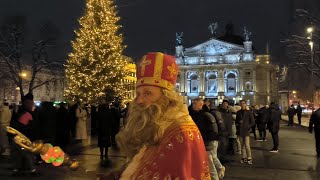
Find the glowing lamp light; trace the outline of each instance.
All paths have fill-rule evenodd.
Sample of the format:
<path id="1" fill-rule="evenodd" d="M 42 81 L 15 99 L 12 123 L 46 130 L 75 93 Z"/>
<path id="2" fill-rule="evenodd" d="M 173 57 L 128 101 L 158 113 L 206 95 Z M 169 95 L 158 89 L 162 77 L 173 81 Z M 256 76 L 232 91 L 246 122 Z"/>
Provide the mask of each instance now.
<path id="1" fill-rule="evenodd" d="M 309 33 L 313 32 L 313 28 L 312 27 L 308 27 L 307 30 L 308 34 Z"/>
<path id="2" fill-rule="evenodd" d="M 298 93 L 296 91 L 292 91 L 293 95 L 294 94 Z"/>
<path id="3" fill-rule="evenodd" d="M 309 44 L 311 47 L 312 49 L 313 45 L 313 42 L 311 41 L 310 40 Z"/>
<path id="4" fill-rule="evenodd" d="M 22 78 L 23 77 L 27 77 L 27 73 L 21 73 Z"/>

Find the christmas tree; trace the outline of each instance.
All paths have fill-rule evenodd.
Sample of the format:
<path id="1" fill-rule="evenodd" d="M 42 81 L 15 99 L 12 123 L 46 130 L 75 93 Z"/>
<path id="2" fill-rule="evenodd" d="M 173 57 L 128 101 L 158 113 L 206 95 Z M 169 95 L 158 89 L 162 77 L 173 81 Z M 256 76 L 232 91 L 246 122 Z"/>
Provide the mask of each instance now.
<path id="1" fill-rule="evenodd" d="M 127 76 L 127 72 L 123 70 L 127 64 L 130 63 L 122 54 L 124 48 L 122 35 L 118 31 L 121 26 L 117 24 L 120 18 L 116 14 L 116 8 L 112 1 L 113 0 L 87 0 L 85 15 L 80 18 L 79 22 L 81 26 L 79 30 L 75 31 L 77 38 L 72 44 L 73 50 L 69 55 L 66 66 L 67 87 L 65 91 L 65 95 L 68 100 L 82 100 L 89 103 L 96 103 L 107 97 L 110 100 L 120 100 L 126 92 L 125 87 L 122 82 L 123 78 Z"/>

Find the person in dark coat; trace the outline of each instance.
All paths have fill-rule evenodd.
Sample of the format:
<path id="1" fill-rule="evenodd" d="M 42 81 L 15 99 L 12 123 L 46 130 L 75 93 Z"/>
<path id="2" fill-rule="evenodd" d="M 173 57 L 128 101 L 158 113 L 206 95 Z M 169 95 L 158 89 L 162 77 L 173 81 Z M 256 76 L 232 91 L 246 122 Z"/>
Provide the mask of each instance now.
<path id="1" fill-rule="evenodd" d="M 192 108 L 193 111 L 191 116 L 198 128 L 203 138 L 209 161 L 209 165 L 210 175 L 212 180 L 218 180 L 224 176 L 225 171 L 225 167 L 223 166 L 222 165 L 217 156 L 218 140 L 219 140 L 218 135 L 218 127 L 215 119 L 212 114 L 211 114 L 205 110 L 203 110 L 203 101 L 201 98 L 197 98 L 192 102 L 194 102 Z"/>
<path id="2" fill-rule="evenodd" d="M 232 133 L 232 126 L 233 122 L 232 113 L 229 108 L 229 101 L 227 100 L 223 100 L 222 104 L 219 108 L 218 110 L 218 114 L 215 114 L 219 116 L 220 113 L 221 120 L 218 116 L 217 119 L 218 119 L 219 135 L 219 152 L 220 158 L 222 162 L 227 162 L 228 160 L 227 156 L 227 152 L 229 148 L 229 144 L 231 144 L 229 141 L 229 137 Z"/>
<path id="3" fill-rule="evenodd" d="M 271 103 L 270 106 L 270 117 L 268 123 L 268 128 L 270 133 L 271 133 L 273 141 L 273 148 L 269 151 L 272 152 L 278 152 L 279 140 L 278 134 L 280 125 L 281 115 L 281 111 L 277 105 L 273 103 Z"/>
<path id="4" fill-rule="evenodd" d="M 76 125 L 78 120 L 76 116 L 76 109 L 78 108 L 78 104 L 77 103 L 72 105 L 71 105 L 69 109 L 68 118 L 70 124 L 69 128 L 70 128 L 69 130 L 71 134 L 71 135 L 74 139 L 76 132 Z"/>
<path id="5" fill-rule="evenodd" d="M 69 130 L 68 132 L 69 127 L 68 127 L 70 123 L 67 121 L 69 121 L 68 116 L 68 111 L 65 103 L 60 103 L 60 106 L 58 110 L 58 115 L 56 133 L 56 141 L 55 141 L 57 146 L 60 146 L 63 150 L 68 143 L 68 141 L 70 137 Z"/>
<path id="6" fill-rule="evenodd" d="M 293 104 L 288 108 L 287 114 L 288 112 L 288 117 L 289 121 L 288 122 L 288 126 L 293 126 L 294 122 L 294 116 L 296 112 L 296 111 Z"/>
<path id="7" fill-rule="evenodd" d="M 35 135 L 33 134 L 34 126 L 33 122 L 34 118 L 33 109 L 34 111 L 34 105 L 33 96 L 31 93 L 27 93 L 22 99 L 22 104 L 12 122 L 11 126 L 23 134 L 27 137 L 32 141 L 34 140 Z M 30 152 L 25 151 L 17 144 L 13 141 L 12 144 L 12 154 L 11 154 L 13 161 L 13 175 L 17 175 L 21 173 L 27 172 L 27 173 L 32 175 L 37 174 L 37 170 L 34 167 L 34 155 Z"/>
<path id="8" fill-rule="evenodd" d="M 248 163 L 250 166 L 252 163 L 252 157 L 250 145 L 250 133 L 251 127 L 255 124 L 253 115 L 252 111 L 246 109 L 246 107 L 247 105 L 245 100 L 241 100 L 240 102 L 241 108 L 242 109 L 238 111 L 236 115 L 236 119 L 237 135 L 240 137 L 242 150 L 242 158 L 240 162 L 243 163 Z"/>
<path id="9" fill-rule="evenodd" d="M 252 129 L 251 128 L 251 133 L 253 133 L 254 137 L 255 140 L 259 140 L 257 138 L 256 129 L 257 125 L 258 113 L 258 109 L 259 109 L 257 105 L 253 107 L 250 107 L 251 112 L 252 111 L 255 122 L 253 126 L 251 127 Z"/>
<path id="10" fill-rule="evenodd" d="M 314 112 L 312 113 L 309 124 L 309 132 L 312 133 L 313 131 L 314 130 L 316 146 L 317 157 L 320 159 L 320 108 L 318 109 Z"/>
<path id="11" fill-rule="evenodd" d="M 204 99 L 204 104 L 202 108 L 202 110 L 206 112 L 210 112 L 210 104 L 211 104 L 209 100 L 210 99 Z"/>
<path id="12" fill-rule="evenodd" d="M 119 103 L 115 102 L 111 108 L 111 112 L 113 117 L 112 120 L 112 122 L 111 127 L 112 125 L 111 132 L 111 142 L 113 147 L 116 148 L 117 148 L 117 143 L 116 145 L 115 137 L 118 133 L 120 129 L 120 125 L 121 111 Z"/>
<path id="13" fill-rule="evenodd" d="M 296 110 L 299 126 L 300 124 L 301 126 L 301 119 L 302 113 L 302 109 L 299 103 Z"/>
<path id="14" fill-rule="evenodd" d="M 259 133 L 260 139 L 257 140 L 259 141 L 266 141 L 266 128 L 268 120 L 268 112 L 269 112 L 266 108 L 266 107 L 261 105 L 260 109 L 258 111 L 257 124 L 258 129 Z"/>
<path id="15" fill-rule="evenodd" d="M 97 110 L 96 106 L 92 105 L 91 108 L 91 115 L 90 113 L 91 117 L 91 135 L 96 135 L 97 127 L 97 120 L 96 118 Z"/>
<path id="16" fill-rule="evenodd" d="M 123 119 L 123 127 L 126 125 L 127 121 L 127 117 L 130 103 L 128 103 L 130 102 L 126 103 L 126 106 L 121 112 Z"/>
<path id="17" fill-rule="evenodd" d="M 58 116 L 56 108 L 54 107 L 52 102 L 45 101 L 43 102 L 42 102 L 37 112 L 38 123 L 37 127 L 39 131 L 39 134 L 38 138 L 42 140 L 46 143 L 51 143 L 52 145 L 55 141 L 56 132 L 56 128 Z"/>
<path id="18" fill-rule="evenodd" d="M 102 103 L 98 108 L 98 111 L 96 115 L 97 121 L 97 125 L 98 125 L 97 129 L 98 135 L 98 146 L 100 149 L 100 158 L 102 162 L 104 157 L 106 161 L 107 159 L 108 161 L 108 147 L 112 146 L 111 145 L 111 125 L 113 120 L 113 116 L 111 111 L 106 103 Z"/>

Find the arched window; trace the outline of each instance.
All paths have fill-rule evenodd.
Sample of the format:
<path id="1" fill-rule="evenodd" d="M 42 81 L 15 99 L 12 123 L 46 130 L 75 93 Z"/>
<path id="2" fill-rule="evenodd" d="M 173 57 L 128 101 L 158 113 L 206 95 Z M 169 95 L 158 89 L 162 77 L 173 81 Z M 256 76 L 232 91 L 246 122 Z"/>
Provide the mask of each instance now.
<path id="1" fill-rule="evenodd" d="M 207 92 L 210 93 L 216 93 L 217 91 L 217 78 L 215 74 L 210 74 L 207 78 Z"/>
<path id="2" fill-rule="evenodd" d="M 245 85 L 245 90 L 247 91 L 251 91 L 252 89 L 251 82 L 246 82 Z"/>
<path id="3" fill-rule="evenodd" d="M 236 75 L 233 73 L 231 73 L 227 75 L 227 92 L 236 92 Z"/>
<path id="4" fill-rule="evenodd" d="M 199 84 L 200 84 L 198 72 L 196 71 L 188 71 L 186 75 L 187 75 L 187 82 L 186 80 L 187 85 L 184 87 L 188 88 L 186 90 L 187 93 L 193 93 L 192 96 L 195 96 L 198 92 L 199 94 Z"/>
<path id="5" fill-rule="evenodd" d="M 194 75 L 191 75 L 189 80 L 190 82 L 190 92 L 192 93 L 196 93 L 198 92 L 199 84 L 198 76 L 196 74 L 192 74 Z"/>

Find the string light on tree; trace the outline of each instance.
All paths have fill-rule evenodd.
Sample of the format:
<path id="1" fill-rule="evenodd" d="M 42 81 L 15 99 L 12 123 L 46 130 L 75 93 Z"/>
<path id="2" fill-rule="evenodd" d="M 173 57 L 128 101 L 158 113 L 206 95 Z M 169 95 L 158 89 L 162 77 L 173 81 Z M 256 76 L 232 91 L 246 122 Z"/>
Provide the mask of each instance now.
<path id="1" fill-rule="evenodd" d="M 116 23 L 121 19 L 116 14 L 116 10 L 112 0 L 87 0 L 85 16 L 81 17 L 79 21 L 81 28 L 75 32 L 77 36 L 76 40 L 72 43 L 73 51 L 69 55 L 66 66 L 66 74 L 68 86 L 65 91 L 66 97 L 71 100 L 81 99 L 89 103 L 101 101 L 106 96 L 111 97 L 111 99 L 122 99 L 126 92 L 125 87 L 120 81 L 129 74 L 123 69 L 130 63 L 122 54 L 124 48 L 122 35 L 117 31 L 122 27 Z"/>

